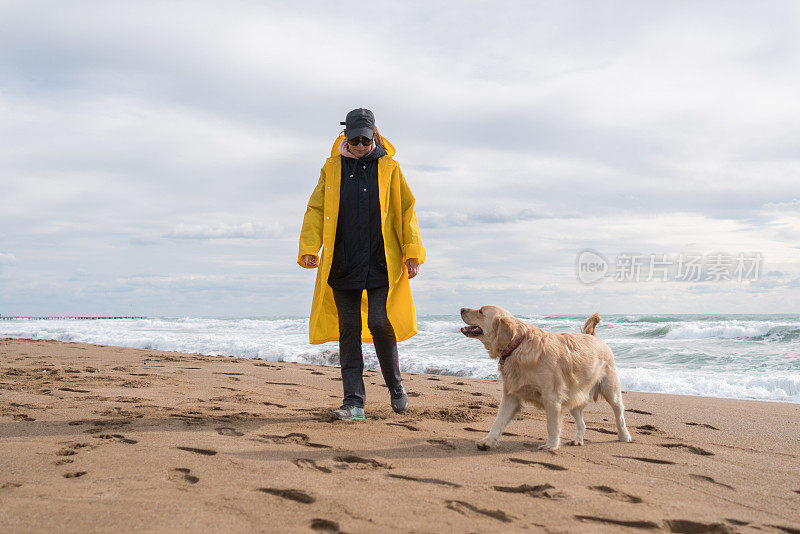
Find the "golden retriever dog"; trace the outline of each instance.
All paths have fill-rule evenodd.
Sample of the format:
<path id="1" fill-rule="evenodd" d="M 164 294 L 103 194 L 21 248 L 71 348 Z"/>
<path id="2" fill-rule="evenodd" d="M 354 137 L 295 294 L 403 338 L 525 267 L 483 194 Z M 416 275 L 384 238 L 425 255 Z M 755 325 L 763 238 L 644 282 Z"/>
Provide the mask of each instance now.
<path id="1" fill-rule="evenodd" d="M 596 312 L 585 323 L 581 333 L 551 333 L 521 321 L 502 308 L 489 305 L 476 309 L 461 308 L 461 318 L 468 325 L 460 330 L 465 336 L 478 339 L 483 343 L 491 358 L 498 359 L 498 366 L 503 385 L 503 395 L 494 424 L 488 434 L 476 443 L 479 449 L 486 450 L 495 447 L 508 422 L 518 414 L 523 402 L 530 402 L 546 412 L 548 439 L 539 449 L 552 450 L 559 448 L 563 413 L 568 410 L 576 421 L 576 435 L 569 445 L 583 445 L 585 428 L 581 411 L 590 399 L 596 401 L 600 395 L 611 405 L 615 416 L 619 441 L 628 442 L 632 440 L 625 423 L 621 387 L 612 352 L 605 342 L 594 335 L 596 326 L 601 320 Z"/>

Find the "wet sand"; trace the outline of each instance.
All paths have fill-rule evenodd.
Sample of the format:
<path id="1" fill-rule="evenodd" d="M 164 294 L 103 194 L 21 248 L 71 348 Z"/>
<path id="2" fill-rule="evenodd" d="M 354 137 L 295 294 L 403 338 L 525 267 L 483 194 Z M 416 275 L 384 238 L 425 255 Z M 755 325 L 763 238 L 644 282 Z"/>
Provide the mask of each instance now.
<path id="1" fill-rule="evenodd" d="M 498 381 L 404 373 L 411 409 L 403 414 L 392 413 L 379 371 L 366 371 L 367 421 L 332 421 L 328 413 L 340 404 L 341 386 L 338 368 L 49 341 L 4 339 L 0 341 L 0 532 L 216 531 L 247 532 L 514 532 L 617 532 L 621 531 L 706 532 L 800 532 L 800 405 L 626 392 L 624 396 L 633 443 L 618 443 L 610 406 L 604 403 L 590 404 L 584 412 L 587 425 L 586 445 L 545 452 L 535 450 L 547 435 L 543 412 L 526 406 L 522 420 L 513 420 L 497 450 L 478 451 L 474 443 L 492 426 L 501 388 Z M 575 426 L 566 416 L 563 438 L 571 438 Z"/>

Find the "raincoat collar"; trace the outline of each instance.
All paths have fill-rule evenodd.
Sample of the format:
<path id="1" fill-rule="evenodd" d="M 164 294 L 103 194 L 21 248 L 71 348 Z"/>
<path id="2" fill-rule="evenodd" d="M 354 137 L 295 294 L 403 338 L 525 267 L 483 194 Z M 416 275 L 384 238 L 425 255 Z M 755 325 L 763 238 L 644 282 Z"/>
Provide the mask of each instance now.
<path id="1" fill-rule="evenodd" d="M 346 142 L 343 140 L 339 152 L 342 157 L 352 160 L 358 159 L 362 161 L 369 161 L 376 160 L 385 155 L 386 155 L 386 151 L 381 146 L 377 145 L 374 147 L 372 151 L 361 158 L 356 158 L 354 154 L 349 155 L 345 154 L 345 151 L 341 149 Z"/>

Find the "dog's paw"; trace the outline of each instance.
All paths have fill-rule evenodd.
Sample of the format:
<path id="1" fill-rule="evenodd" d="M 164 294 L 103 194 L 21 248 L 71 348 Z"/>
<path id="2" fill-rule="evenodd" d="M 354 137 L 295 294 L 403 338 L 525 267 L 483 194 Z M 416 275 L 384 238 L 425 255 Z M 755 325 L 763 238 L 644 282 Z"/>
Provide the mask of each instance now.
<path id="1" fill-rule="evenodd" d="M 476 444 L 477 448 L 481 450 L 488 450 L 497 446 L 498 440 L 493 438 L 487 437 L 477 441 Z"/>
<path id="2" fill-rule="evenodd" d="M 568 440 L 567 445 L 574 446 L 582 446 L 584 445 L 584 441 L 582 440 L 573 439 L 569 441 Z"/>
<path id="3" fill-rule="evenodd" d="M 632 438 L 629 432 L 626 430 L 624 434 L 620 434 L 617 439 L 621 442 L 631 442 Z"/>
<path id="4" fill-rule="evenodd" d="M 550 451 L 558 449 L 559 445 L 558 443 L 548 443 L 546 442 L 538 447 L 538 450 L 543 451 Z"/>

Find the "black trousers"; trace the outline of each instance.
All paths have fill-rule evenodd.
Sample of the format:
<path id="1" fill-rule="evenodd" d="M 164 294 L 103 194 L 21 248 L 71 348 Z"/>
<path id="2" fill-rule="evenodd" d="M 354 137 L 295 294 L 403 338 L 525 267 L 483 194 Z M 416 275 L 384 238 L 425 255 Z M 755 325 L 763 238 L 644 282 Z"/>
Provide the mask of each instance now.
<path id="1" fill-rule="evenodd" d="M 361 339 L 362 322 L 361 317 L 361 299 L 364 290 L 341 290 L 333 289 L 334 298 L 337 307 L 340 337 L 339 342 L 339 349 L 344 396 L 343 406 L 351 406 L 364 407 L 365 391 L 363 380 L 363 370 L 364 366 Z M 368 307 L 368 327 L 372 335 L 376 353 L 386 385 L 392 390 L 401 383 L 396 337 L 386 312 L 386 303 L 389 286 L 367 289 Z"/>

